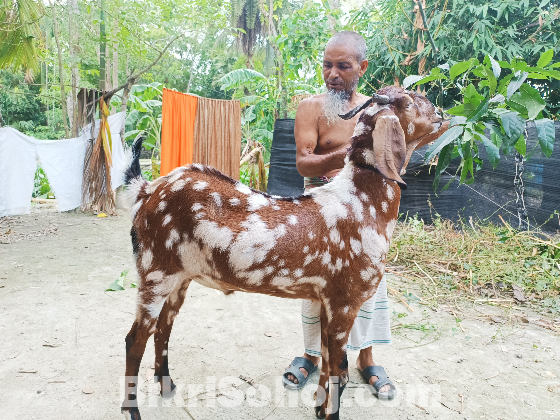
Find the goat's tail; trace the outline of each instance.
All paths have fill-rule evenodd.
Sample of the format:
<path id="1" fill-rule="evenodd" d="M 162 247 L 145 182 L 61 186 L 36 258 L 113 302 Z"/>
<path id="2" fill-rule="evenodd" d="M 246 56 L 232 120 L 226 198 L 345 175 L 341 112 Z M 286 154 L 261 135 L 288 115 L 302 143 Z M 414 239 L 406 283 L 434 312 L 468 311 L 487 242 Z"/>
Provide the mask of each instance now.
<path id="1" fill-rule="evenodd" d="M 129 207 L 131 207 L 136 203 L 138 195 L 142 189 L 148 182 L 142 176 L 140 165 L 140 153 L 142 148 L 142 144 L 147 135 L 143 134 L 134 141 L 134 142 L 130 150 L 131 151 L 130 164 L 126 170 L 124 175 L 125 179 L 126 192 L 125 195 L 125 200 Z"/>
<path id="2" fill-rule="evenodd" d="M 147 137 L 143 134 L 136 139 L 133 144 L 131 148 L 132 154 L 131 158 L 130 165 L 125 172 L 125 184 L 126 186 L 130 185 L 132 181 L 138 178 L 143 178 L 141 173 L 140 162 L 139 163 L 143 140 Z"/>

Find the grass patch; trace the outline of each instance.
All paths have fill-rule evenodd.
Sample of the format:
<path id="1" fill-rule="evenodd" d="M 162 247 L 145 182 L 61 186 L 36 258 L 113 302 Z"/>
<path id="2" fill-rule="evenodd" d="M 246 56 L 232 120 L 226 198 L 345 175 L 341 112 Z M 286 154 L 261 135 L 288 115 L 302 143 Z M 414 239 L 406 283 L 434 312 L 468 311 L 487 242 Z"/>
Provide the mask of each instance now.
<path id="1" fill-rule="evenodd" d="M 524 303 L 554 314 L 560 314 L 560 238 L 533 231 L 523 232 L 514 230 L 506 222 L 501 226 L 479 222 L 457 223 L 437 218 L 433 225 L 427 225 L 416 216 L 398 223 L 394 233 L 387 263 L 387 272 L 399 275 L 412 281 L 420 283 L 423 291 L 422 300 L 431 305 L 448 302 L 459 297 L 488 302 L 500 305 L 507 305 Z"/>

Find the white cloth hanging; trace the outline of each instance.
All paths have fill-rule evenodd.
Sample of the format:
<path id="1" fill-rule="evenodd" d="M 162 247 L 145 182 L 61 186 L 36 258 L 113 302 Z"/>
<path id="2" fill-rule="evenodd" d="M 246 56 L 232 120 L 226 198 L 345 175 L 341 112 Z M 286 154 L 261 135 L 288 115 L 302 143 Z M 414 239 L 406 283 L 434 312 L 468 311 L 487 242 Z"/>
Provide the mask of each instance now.
<path id="1" fill-rule="evenodd" d="M 59 211 L 67 211 L 79 207 L 81 203 L 81 195 L 84 159 L 88 140 L 92 138 L 90 124 L 82 130 L 80 137 L 76 138 L 60 140 L 39 140 L 24 134 L 10 127 L 0 129 L 0 217 L 12 215 L 26 214 L 30 212 L 31 206 L 31 200 L 38 157 L 56 197 Z M 124 183 L 124 172 L 127 164 L 120 136 L 120 132 L 126 116 L 124 111 L 108 117 L 108 121 L 112 136 L 112 155 L 113 165 L 111 169 L 111 186 L 114 190 Z M 99 120 L 97 120 L 93 138 L 96 139 L 99 132 Z"/>
<path id="2" fill-rule="evenodd" d="M 10 127 L 0 128 L 0 217 L 11 215 L 24 214 L 29 213 L 34 184 L 34 176 L 37 168 L 36 147 L 34 140 L 15 129 Z"/>

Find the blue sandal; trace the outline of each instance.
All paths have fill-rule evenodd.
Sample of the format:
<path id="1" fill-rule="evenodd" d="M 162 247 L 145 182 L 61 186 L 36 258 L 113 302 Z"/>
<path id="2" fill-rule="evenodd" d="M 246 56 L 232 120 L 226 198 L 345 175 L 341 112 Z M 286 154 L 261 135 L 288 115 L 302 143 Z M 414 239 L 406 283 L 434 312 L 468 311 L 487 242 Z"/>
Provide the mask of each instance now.
<path id="1" fill-rule="evenodd" d="M 318 366 L 313 365 L 311 361 L 303 357 L 295 357 L 289 367 L 284 374 L 283 379 L 283 383 L 286 388 L 292 390 L 297 390 L 303 388 L 311 375 L 318 369 Z M 297 384 L 289 380 L 287 377 L 288 373 L 292 375 L 298 380 Z M 306 378 L 300 370 L 300 368 L 304 368 L 308 373 Z"/>
<path id="2" fill-rule="evenodd" d="M 373 375 L 379 378 L 373 385 L 373 394 L 379 399 L 388 400 L 392 400 L 396 396 L 397 392 L 395 387 L 391 380 L 388 377 L 383 367 L 375 365 L 367 367 L 362 371 L 360 371 L 361 374 L 367 385 L 369 385 L 369 380 Z M 390 390 L 385 392 L 378 392 L 385 385 L 390 385 Z"/>

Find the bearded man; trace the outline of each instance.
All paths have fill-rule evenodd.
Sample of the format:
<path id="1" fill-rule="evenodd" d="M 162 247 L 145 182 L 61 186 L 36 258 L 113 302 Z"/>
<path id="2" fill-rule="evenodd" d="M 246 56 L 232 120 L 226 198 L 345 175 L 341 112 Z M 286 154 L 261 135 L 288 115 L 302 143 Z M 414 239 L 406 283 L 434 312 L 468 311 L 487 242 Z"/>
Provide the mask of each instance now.
<path id="1" fill-rule="evenodd" d="M 356 91 L 360 77 L 364 75 L 368 66 L 365 41 L 362 36 L 354 32 L 345 31 L 336 34 L 328 42 L 324 53 L 323 76 L 328 92 L 301 101 L 297 110 L 295 124 L 295 137 L 297 149 L 296 163 L 299 172 L 304 178 L 306 189 L 317 187 L 329 182 L 342 169 L 352 135 L 360 114 L 349 120 L 342 120 L 337 114 L 343 114 L 366 101 L 368 97 Z M 375 365 L 373 361 L 372 344 L 391 344 L 391 335 L 386 282 L 383 278 L 375 295 L 362 306 L 350 333 L 347 349 L 360 351 L 357 361 L 357 367 L 377 398 L 392 399 L 396 394 L 395 385 L 389 380 L 383 367 Z M 298 389 L 304 386 L 310 374 L 316 371 L 321 354 L 320 302 L 303 300 L 302 305 L 302 317 L 305 351 L 303 357 L 296 357 L 286 371 L 283 380 L 286 387 L 292 389 Z"/>

